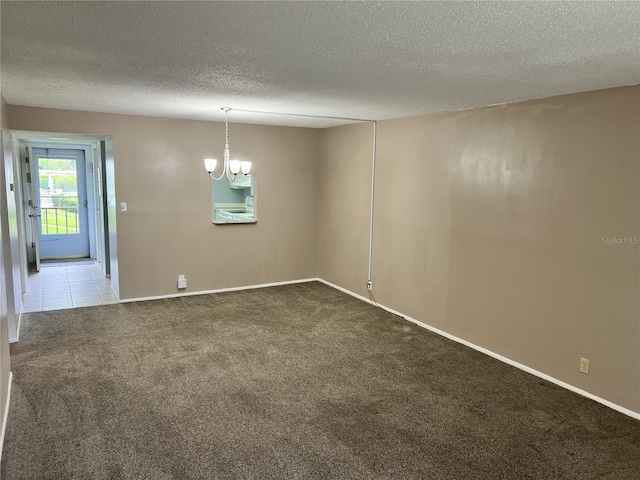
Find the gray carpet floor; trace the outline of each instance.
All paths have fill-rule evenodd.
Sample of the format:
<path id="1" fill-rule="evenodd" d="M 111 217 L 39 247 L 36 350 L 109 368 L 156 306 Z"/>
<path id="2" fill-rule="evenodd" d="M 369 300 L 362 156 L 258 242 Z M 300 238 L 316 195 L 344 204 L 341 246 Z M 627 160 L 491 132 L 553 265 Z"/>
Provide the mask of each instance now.
<path id="1" fill-rule="evenodd" d="M 257 290 L 26 314 L 20 343 L 12 346 L 13 391 L 2 461 L 2 479 L 216 479 L 231 478 L 280 479 L 628 479 L 640 479 L 640 422 L 432 333 L 318 282 Z"/>

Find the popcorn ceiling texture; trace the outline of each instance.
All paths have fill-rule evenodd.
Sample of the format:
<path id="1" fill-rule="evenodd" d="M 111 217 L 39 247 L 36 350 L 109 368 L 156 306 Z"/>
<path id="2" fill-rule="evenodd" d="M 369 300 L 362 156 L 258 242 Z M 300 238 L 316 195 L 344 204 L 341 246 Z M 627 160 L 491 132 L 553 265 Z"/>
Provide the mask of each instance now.
<path id="1" fill-rule="evenodd" d="M 221 106 L 252 110 L 374 119 L 395 118 L 640 83 L 640 2 L 112 2 L 1 2 L 1 55 L 2 93 L 9 104 L 92 111 L 199 119 L 222 120 Z M 235 112 L 234 121 L 323 127 L 337 122 L 313 121 L 298 118 L 252 115 Z"/>

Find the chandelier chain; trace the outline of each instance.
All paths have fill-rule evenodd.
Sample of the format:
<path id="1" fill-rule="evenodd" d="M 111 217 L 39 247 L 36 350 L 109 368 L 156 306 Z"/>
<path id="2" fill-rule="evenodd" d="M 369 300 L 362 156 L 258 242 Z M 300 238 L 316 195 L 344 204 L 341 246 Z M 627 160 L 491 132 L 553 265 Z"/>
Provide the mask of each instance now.
<path id="1" fill-rule="evenodd" d="M 225 111 L 225 144 L 226 148 L 229 148 L 228 133 L 228 111 Z"/>

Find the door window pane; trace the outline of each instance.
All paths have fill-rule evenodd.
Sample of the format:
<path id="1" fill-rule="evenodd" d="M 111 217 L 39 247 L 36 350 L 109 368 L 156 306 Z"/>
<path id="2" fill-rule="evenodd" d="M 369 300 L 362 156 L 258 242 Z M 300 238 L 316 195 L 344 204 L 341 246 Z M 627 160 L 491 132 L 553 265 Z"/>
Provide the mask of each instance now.
<path id="1" fill-rule="evenodd" d="M 39 191 L 40 195 L 41 231 L 43 235 L 52 234 L 58 235 L 63 234 L 79 234 L 79 216 L 77 168 L 75 159 L 63 159 L 39 158 L 38 165 Z"/>

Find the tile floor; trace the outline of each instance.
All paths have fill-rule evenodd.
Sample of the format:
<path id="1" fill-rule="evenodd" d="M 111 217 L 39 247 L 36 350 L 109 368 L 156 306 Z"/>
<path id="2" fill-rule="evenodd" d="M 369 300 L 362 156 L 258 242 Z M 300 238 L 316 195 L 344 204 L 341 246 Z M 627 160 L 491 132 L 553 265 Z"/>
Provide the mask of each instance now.
<path id="1" fill-rule="evenodd" d="M 27 282 L 27 291 L 24 297 L 24 305 L 23 312 L 30 312 L 52 310 L 117 303 L 117 300 L 111 288 L 110 279 L 105 277 L 99 264 L 89 263 L 80 265 L 62 265 L 48 266 L 43 264 L 39 273 L 30 273 Z"/>

